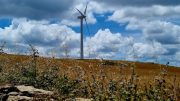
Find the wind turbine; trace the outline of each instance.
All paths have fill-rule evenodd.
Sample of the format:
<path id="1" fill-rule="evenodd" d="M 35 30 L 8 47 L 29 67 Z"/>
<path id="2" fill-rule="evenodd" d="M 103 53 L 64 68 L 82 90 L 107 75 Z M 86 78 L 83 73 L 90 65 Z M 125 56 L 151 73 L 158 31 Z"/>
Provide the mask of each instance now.
<path id="1" fill-rule="evenodd" d="M 76 8 L 76 9 L 80 14 L 81 15 L 76 18 L 80 19 L 80 33 L 81 31 L 80 40 L 81 38 L 80 47 L 80 59 L 84 59 L 84 55 L 83 44 L 83 20 L 85 20 L 86 24 L 87 27 L 87 21 L 86 17 L 87 7 L 88 4 L 87 4 L 85 9 L 83 14 L 79 9 Z"/>

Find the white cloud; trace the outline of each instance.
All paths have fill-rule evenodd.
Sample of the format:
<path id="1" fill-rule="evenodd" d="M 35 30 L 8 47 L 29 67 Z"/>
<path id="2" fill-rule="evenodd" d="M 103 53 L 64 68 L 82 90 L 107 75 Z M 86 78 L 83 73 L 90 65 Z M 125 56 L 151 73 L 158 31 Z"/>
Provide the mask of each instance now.
<path id="1" fill-rule="evenodd" d="M 180 52 L 177 52 L 175 56 L 176 60 L 179 61 L 179 66 L 180 64 Z"/>
<path id="2" fill-rule="evenodd" d="M 175 18 L 179 18 L 180 16 L 180 8 L 179 4 L 178 6 L 168 6 L 156 5 L 152 5 L 154 6 L 144 7 L 120 7 L 120 8 L 115 10 L 112 16 L 109 17 L 109 21 L 110 20 L 118 22 L 126 22 L 130 21 L 134 19 L 138 19 L 139 21 L 144 20 L 154 20 L 156 19 L 163 20 Z"/>
<path id="3" fill-rule="evenodd" d="M 163 55 L 166 51 L 166 50 L 160 43 L 154 42 L 153 44 L 145 43 L 135 43 L 133 46 L 135 54 L 137 57 L 138 59 L 138 57 L 143 58 L 148 57 L 153 58 L 154 56 L 158 56 Z"/>
<path id="4" fill-rule="evenodd" d="M 179 35 L 180 30 L 180 26 L 172 24 L 173 23 L 168 22 L 155 20 L 151 21 L 145 21 L 147 20 L 140 21 L 136 20 L 138 21 L 130 22 L 126 28 L 129 30 L 141 30 L 145 38 L 149 40 L 155 40 L 163 44 L 180 44 L 180 33 Z"/>
<path id="5" fill-rule="evenodd" d="M 154 41 L 160 44 L 160 46 L 157 44 L 154 46 L 157 48 L 161 46 L 160 50 L 164 50 L 159 57 L 160 61 L 162 62 L 162 61 L 166 62 L 172 60 L 168 57 L 176 57 L 177 54 L 180 50 L 179 51 L 180 40 L 180 36 L 179 31 L 180 33 L 180 27 L 179 25 L 175 23 L 180 16 L 180 7 L 179 5 L 175 6 L 168 6 L 156 5 L 152 5 L 154 6 L 130 7 L 122 7 L 118 9 L 116 9 L 112 15 L 113 16 L 109 16 L 109 20 L 114 21 L 118 23 L 122 23 L 126 22 L 127 23 L 126 30 L 133 30 L 137 31 L 141 34 L 141 38 L 137 38 L 137 40 L 141 39 L 144 39 L 142 44 L 142 40 L 138 43 L 134 43 L 136 46 L 137 57 L 143 57 L 150 56 L 147 54 L 154 54 L 152 47 L 150 43 Z M 174 63 L 173 64 L 177 63 L 179 59 L 175 58 L 173 59 Z M 147 49 L 151 50 L 152 51 L 147 51 Z M 132 58 L 132 55 L 129 57 Z M 139 52 L 142 51 L 141 53 Z"/>
<path id="6" fill-rule="evenodd" d="M 65 51 L 68 52 L 69 57 L 73 57 L 78 58 L 79 56 L 79 44 L 80 34 L 75 32 L 70 28 L 64 25 L 58 24 L 51 24 L 47 21 L 36 21 L 24 19 L 14 19 L 12 25 L 9 26 L 4 29 L 0 29 L 0 36 L 1 34 L 0 40 L 2 41 L 3 40 L 7 42 L 7 48 L 6 52 L 15 53 L 20 53 L 27 52 L 28 50 L 28 45 L 29 43 L 33 45 L 39 50 L 40 54 L 40 55 L 47 56 L 51 56 L 64 57 L 65 55 Z M 170 47 L 171 45 L 166 47 L 162 44 L 154 40 L 152 45 L 149 41 L 147 41 L 141 42 L 135 41 L 139 39 L 135 37 L 130 37 L 124 36 L 123 37 L 121 33 L 113 33 L 108 29 L 103 29 L 105 30 L 100 29 L 94 36 L 85 38 L 84 43 L 85 57 L 86 57 L 95 58 L 119 59 L 124 59 L 132 60 L 141 59 L 141 57 L 146 58 L 154 58 L 153 55 L 158 55 L 159 59 L 163 60 L 164 54 L 169 54 L 171 53 L 166 53 L 169 51 L 167 47 Z M 179 50 L 174 49 L 176 50 L 170 50 L 170 52 L 175 51 L 171 54 L 176 54 L 179 56 L 176 52 Z M 133 57 L 136 56 L 138 57 Z"/>
<path id="7" fill-rule="evenodd" d="M 69 56 L 72 57 L 79 57 L 79 41 L 80 37 L 79 33 L 74 32 L 72 29 L 66 26 L 57 24 L 49 24 L 48 21 L 35 21 L 24 19 L 14 19 L 12 25 L 4 29 L 0 29 L 0 35 L 2 36 L 0 39 L 7 42 L 7 47 L 9 48 L 8 52 L 15 53 L 20 53 L 28 50 L 28 44 L 32 44 L 33 45 L 39 50 L 40 54 L 46 56 L 53 53 L 61 57 L 65 55 L 65 51 L 67 51 Z M 130 43 L 132 39 L 132 37 L 124 37 L 119 33 L 113 33 L 108 29 L 104 29 L 106 30 L 99 30 L 92 38 L 86 37 L 85 42 L 85 56 L 88 57 L 90 51 L 91 58 L 100 57 L 107 58 L 111 58 L 116 56 L 121 52 L 123 47 L 124 47 Z M 22 50 L 19 48 L 23 47 L 23 49 Z M 12 51 L 14 50 L 15 52 Z"/>
<path id="8" fill-rule="evenodd" d="M 89 3 L 88 1 L 76 0 L 77 1 L 73 4 L 75 5 L 71 7 L 69 11 L 66 12 L 66 18 L 61 21 L 62 24 L 64 24 L 72 26 L 77 26 L 81 25 L 78 23 L 80 23 L 79 19 L 76 18 L 80 15 L 79 13 L 76 9 L 76 8 L 80 10 L 83 14 L 85 9 L 85 8 L 88 2 L 87 12 L 87 16 L 86 16 L 88 24 L 95 24 L 97 21 L 94 15 L 95 13 L 98 14 L 102 14 L 107 12 L 111 12 L 115 9 L 112 7 L 108 6 L 108 8 L 109 9 L 105 9 L 103 8 L 107 8 L 107 5 L 103 4 L 104 3 L 99 3 L 95 1 L 91 1 L 89 0 Z"/>
<path id="9" fill-rule="evenodd" d="M 4 29 L 0 29 L 0 36 L 1 34 L 0 40 L 6 41 L 7 43 L 8 44 L 16 44 L 24 46 L 28 46 L 28 44 L 32 44 L 32 45 L 36 46 L 43 55 L 47 54 L 48 51 L 54 48 L 60 48 L 61 45 L 62 44 L 66 43 L 71 49 L 75 49 L 79 47 L 79 34 L 74 32 L 72 29 L 66 26 L 57 24 L 49 24 L 48 21 L 35 21 L 24 19 L 15 19 L 12 21 L 12 25 L 9 26 Z M 11 49 L 12 48 L 14 47 L 11 45 Z M 61 51 L 60 49 L 58 50 Z"/>
<path id="10" fill-rule="evenodd" d="M 99 57 L 108 58 L 116 57 L 116 56 L 118 57 L 117 53 L 118 54 L 120 54 L 122 52 L 123 48 L 129 45 L 129 43 L 134 39 L 131 37 L 124 37 L 119 33 L 113 33 L 109 31 L 111 30 L 107 29 L 103 30 L 100 29 L 92 38 L 88 39 L 87 40 L 86 47 L 87 45 L 87 51 L 88 49 L 89 51 L 88 46 L 92 47 L 89 49 L 96 53 Z"/>

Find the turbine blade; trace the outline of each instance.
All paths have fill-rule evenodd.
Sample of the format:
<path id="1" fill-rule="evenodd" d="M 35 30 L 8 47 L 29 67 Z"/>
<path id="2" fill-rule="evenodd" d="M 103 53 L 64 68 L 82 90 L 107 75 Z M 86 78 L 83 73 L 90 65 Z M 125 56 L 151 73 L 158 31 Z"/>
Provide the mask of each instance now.
<path id="1" fill-rule="evenodd" d="M 76 8 L 76 10 L 82 15 L 80 16 L 84 16 L 84 15 L 80 10 Z"/>
<path id="2" fill-rule="evenodd" d="M 90 32 L 89 28 L 86 17 L 85 19 L 86 27 L 88 31 L 89 36 L 90 36 Z"/>
<path id="3" fill-rule="evenodd" d="M 88 3 L 87 2 L 86 7 L 84 11 L 84 15 L 86 15 Z"/>

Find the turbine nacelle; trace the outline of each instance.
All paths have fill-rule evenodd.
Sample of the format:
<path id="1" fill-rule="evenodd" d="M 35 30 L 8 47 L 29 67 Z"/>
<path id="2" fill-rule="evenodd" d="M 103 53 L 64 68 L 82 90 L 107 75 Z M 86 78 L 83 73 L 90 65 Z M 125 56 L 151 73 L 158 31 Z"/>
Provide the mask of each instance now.
<path id="1" fill-rule="evenodd" d="M 78 16 L 78 19 L 86 19 L 86 15 L 87 7 L 88 4 L 87 4 L 85 9 L 83 14 L 79 9 L 76 8 L 76 9 L 80 14 L 80 16 Z"/>
<path id="2" fill-rule="evenodd" d="M 81 16 L 76 17 L 79 19 L 85 19 L 87 17 L 85 15 L 81 15 Z"/>

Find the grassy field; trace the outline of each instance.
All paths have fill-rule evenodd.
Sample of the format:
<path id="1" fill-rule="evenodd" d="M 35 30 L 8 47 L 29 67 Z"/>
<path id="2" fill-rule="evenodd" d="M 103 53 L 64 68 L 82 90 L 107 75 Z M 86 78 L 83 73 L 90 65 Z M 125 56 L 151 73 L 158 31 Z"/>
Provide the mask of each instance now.
<path id="1" fill-rule="evenodd" d="M 36 57 L 19 55 L 15 55 L 1 54 L 0 57 L 1 84 L 7 83 L 22 84 L 27 84 L 36 86 L 40 88 L 56 91 L 61 95 L 61 99 L 70 97 L 75 96 L 81 97 L 92 98 L 98 101 L 114 101 L 140 101 L 144 99 L 155 99 L 151 101 L 163 100 L 164 99 L 175 100 L 179 100 L 180 84 L 180 67 L 175 67 L 158 64 L 150 63 L 133 62 L 125 61 L 102 60 L 94 59 L 87 59 L 83 60 L 73 59 L 58 59 L 52 58 Z M 33 80 L 38 81 L 35 83 L 30 81 Z M 43 85 L 44 82 L 48 84 Z M 61 86 L 64 84 L 65 88 Z M 131 100 L 135 98 L 137 100 Z M 25 70 L 25 72 L 21 70 Z M 171 96 L 165 96 L 170 95 Z"/>
<path id="2" fill-rule="evenodd" d="M 146 63 L 137 62 L 119 61 L 107 60 L 89 59 L 82 60 L 74 59 L 58 59 L 48 58 L 38 57 L 37 60 L 37 71 L 40 72 L 49 67 L 50 68 L 54 66 L 56 66 L 59 68 L 61 68 L 61 70 L 59 70 L 59 74 L 67 74 L 71 77 L 73 78 L 76 73 L 79 72 L 78 69 L 82 70 L 84 72 L 84 76 L 90 79 L 91 75 L 95 75 L 100 74 L 105 75 L 109 78 L 118 79 L 122 77 L 127 77 L 127 78 L 131 75 L 132 71 L 132 67 L 134 67 L 136 73 L 139 77 L 140 81 L 143 83 L 150 83 L 148 82 L 154 80 L 155 77 L 160 75 L 162 73 L 160 72 L 165 72 L 167 76 L 166 76 L 169 80 L 170 83 L 174 79 L 175 74 L 176 75 L 177 83 L 176 81 L 177 84 L 180 83 L 180 68 L 171 66 L 161 65 L 162 64 Z M 32 58 L 29 56 L 6 55 L 1 55 L 0 59 L 6 62 L 6 69 L 11 68 L 18 64 L 18 63 L 21 64 L 25 65 L 29 62 L 30 62 Z"/>

